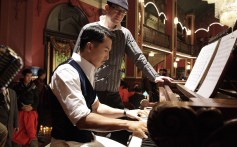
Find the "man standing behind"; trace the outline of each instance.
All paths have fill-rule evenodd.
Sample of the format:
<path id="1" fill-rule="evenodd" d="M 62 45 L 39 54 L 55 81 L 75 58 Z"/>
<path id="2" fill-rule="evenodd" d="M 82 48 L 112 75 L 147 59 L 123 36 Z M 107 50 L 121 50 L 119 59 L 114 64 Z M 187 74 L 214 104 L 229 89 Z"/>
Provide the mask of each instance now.
<path id="1" fill-rule="evenodd" d="M 169 77 L 159 76 L 147 60 L 140 49 L 129 30 L 121 26 L 121 22 L 128 11 L 128 4 L 127 0 L 107 0 L 107 4 L 105 5 L 105 9 L 106 15 L 100 17 L 100 21 L 88 24 L 83 27 L 80 33 L 75 46 L 74 51 L 75 52 L 79 51 L 80 37 L 83 32 L 87 27 L 92 26 L 102 26 L 110 30 L 115 36 L 112 41 L 112 47 L 109 60 L 106 61 L 105 64 L 98 69 L 95 76 L 95 88 L 97 92 L 98 97 L 101 103 L 111 106 L 111 107 L 123 109 L 124 107 L 119 94 L 119 90 L 121 74 L 120 69 L 123 58 L 126 52 L 128 57 L 132 59 L 132 60 L 140 70 L 142 70 L 143 74 L 147 76 L 151 81 L 156 82 L 164 82 L 164 80 L 172 80 Z M 120 142 L 126 145 L 128 140 L 129 134 L 125 132 L 120 133 L 116 132 L 111 134 L 111 138 Z"/>
<path id="2" fill-rule="evenodd" d="M 78 146 L 82 145 L 90 147 L 93 146 L 97 147 L 100 146 L 110 147 L 116 145 L 121 147 L 124 146 L 111 140 L 105 138 L 93 135 L 92 131 L 96 131 L 103 132 L 110 131 L 127 130 L 134 133 L 134 135 L 141 138 L 145 138 L 147 137 L 145 133 L 147 131 L 145 122 L 135 121 L 131 121 L 116 119 L 117 118 L 125 116 L 135 119 L 139 119 L 138 113 L 146 114 L 141 110 L 135 110 L 125 111 L 120 109 L 116 109 L 100 103 L 94 89 L 94 76 L 96 69 L 102 65 L 105 61 L 109 59 L 109 53 L 111 49 L 112 42 L 111 37 L 112 37 L 109 31 L 103 27 L 99 26 L 87 27 L 82 34 L 80 44 L 80 51 L 76 53 L 73 53 L 72 58 L 64 63 L 58 66 L 53 75 L 49 86 L 52 91 L 51 95 L 52 103 L 52 119 L 53 129 L 51 133 L 52 138 L 51 143 L 51 147 Z M 103 141 L 100 140 L 103 138 Z"/>

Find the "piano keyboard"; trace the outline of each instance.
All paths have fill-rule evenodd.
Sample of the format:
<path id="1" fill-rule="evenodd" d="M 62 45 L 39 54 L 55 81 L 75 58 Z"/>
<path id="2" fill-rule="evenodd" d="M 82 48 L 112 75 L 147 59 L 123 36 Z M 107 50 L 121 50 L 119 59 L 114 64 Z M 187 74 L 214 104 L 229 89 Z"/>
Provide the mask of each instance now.
<path id="1" fill-rule="evenodd" d="M 130 143 L 129 143 L 128 147 L 157 147 L 153 141 L 152 142 L 151 138 L 143 139 L 141 139 L 135 136 L 134 135 L 131 139 Z"/>
<path id="2" fill-rule="evenodd" d="M 142 139 L 138 137 L 134 136 L 133 135 L 129 143 L 128 147 L 157 147 L 155 144 L 151 139 L 151 138 L 148 137 L 147 139 Z M 144 107 L 144 110 L 147 111 L 148 115 L 150 111 L 151 111 L 152 107 Z M 142 117 L 142 120 L 140 121 L 147 122 L 147 117 Z"/>
<path id="3" fill-rule="evenodd" d="M 155 145 L 155 143 L 150 139 L 152 138 L 148 138 L 146 139 L 142 139 L 142 142 L 141 147 L 157 147 L 157 145 Z"/>
<path id="4" fill-rule="evenodd" d="M 140 147 L 142 143 L 142 139 L 135 136 L 132 136 L 132 137 L 129 143 L 128 147 Z"/>

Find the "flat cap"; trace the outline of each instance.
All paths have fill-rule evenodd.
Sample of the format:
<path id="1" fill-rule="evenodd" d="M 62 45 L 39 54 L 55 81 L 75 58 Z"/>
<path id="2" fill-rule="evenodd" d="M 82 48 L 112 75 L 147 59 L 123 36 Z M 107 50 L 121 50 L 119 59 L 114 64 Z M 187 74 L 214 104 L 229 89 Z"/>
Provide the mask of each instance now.
<path id="1" fill-rule="evenodd" d="M 128 10 L 128 1 L 126 0 L 108 0 L 106 1 L 117 5 L 127 10 Z"/>

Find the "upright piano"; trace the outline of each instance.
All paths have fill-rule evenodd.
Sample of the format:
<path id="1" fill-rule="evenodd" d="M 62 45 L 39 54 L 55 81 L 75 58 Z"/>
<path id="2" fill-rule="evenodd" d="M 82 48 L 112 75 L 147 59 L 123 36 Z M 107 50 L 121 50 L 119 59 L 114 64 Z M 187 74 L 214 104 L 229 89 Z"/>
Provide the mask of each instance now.
<path id="1" fill-rule="evenodd" d="M 213 42 L 206 46 L 206 48 L 202 54 L 200 53 L 187 81 L 185 84 L 175 83 L 175 82 L 171 85 L 176 85 L 171 87 L 167 85 L 158 85 L 157 90 L 159 91 L 160 103 L 171 103 L 178 106 L 188 106 L 196 111 L 203 108 L 216 108 L 222 112 L 225 121 L 232 119 L 237 118 L 237 65 L 237 40 L 236 42 L 237 34 L 237 30 L 231 33 L 226 31 L 224 34 L 218 36 L 222 38 L 217 38 L 213 40 Z M 154 143 L 150 138 L 142 140 L 136 137 L 132 137 L 128 146 L 129 147 L 147 147 L 152 146 L 157 147 Z M 205 57 L 200 57 L 200 61 L 198 61 L 199 56 L 203 56 Z M 208 56 L 207 54 L 211 54 Z"/>

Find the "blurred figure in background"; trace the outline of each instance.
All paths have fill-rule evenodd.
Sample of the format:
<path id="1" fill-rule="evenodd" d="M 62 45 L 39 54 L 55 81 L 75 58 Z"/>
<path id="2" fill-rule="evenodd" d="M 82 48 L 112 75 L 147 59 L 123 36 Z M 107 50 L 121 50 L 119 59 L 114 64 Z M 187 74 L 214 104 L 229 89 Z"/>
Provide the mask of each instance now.
<path id="1" fill-rule="evenodd" d="M 145 99 L 145 97 L 142 93 L 142 90 L 140 86 L 136 86 L 134 89 L 134 94 L 130 97 L 129 98 L 129 103 L 133 104 L 135 108 L 135 109 L 139 109 L 140 108 L 140 104 L 141 100 Z"/>
<path id="2" fill-rule="evenodd" d="M 0 122 L 4 125 L 6 126 L 8 132 L 7 139 L 5 146 L 7 147 L 11 147 L 12 145 L 12 137 L 14 132 L 17 131 L 18 131 L 18 112 L 17 103 L 17 99 L 15 91 L 9 88 L 6 88 L 4 87 L 0 89 Z"/>
<path id="3" fill-rule="evenodd" d="M 38 110 L 38 119 L 37 134 L 38 134 L 40 127 L 40 125 L 44 125 L 42 126 L 49 125 L 45 122 L 48 122 L 47 114 L 47 110 L 48 110 L 50 106 L 48 104 L 47 106 L 47 101 L 48 101 L 45 96 L 46 84 L 45 85 L 46 72 L 45 70 L 40 68 L 37 73 L 38 78 L 33 81 L 37 88 L 39 95 L 39 102 L 37 110 Z"/>
<path id="4" fill-rule="evenodd" d="M 119 93 L 123 103 L 127 103 L 128 101 L 129 93 L 128 89 L 128 85 L 127 82 L 126 82 L 122 80 L 121 81 L 119 89 Z"/>
<path id="5" fill-rule="evenodd" d="M 37 88 L 39 93 L 39 106 L 40 104 L 43 100 L 44 91 L 45 89 L 45 85 L 46 71 L 43 69 L 39 69 L 37 73 L 38 78 L 33 81 Z"/>
<path id="6" fill-rule="evenodd" d="M 7 140 L 8 131 L 7 130 L 6 126 L 4 125 L 0 122 L 0 147 L 4 147 Z"/>
<path id="7" fill-rule="evenodd" d="M 38 105 L 39 97 L 38 91 L 35 84 L 33 83 L 32 78 L 32 71 L 29 69 L 25 69 L 22 71 L 23 79 L 20 79 L 20 82 L 13 88 L 16 92 L 18 100 L 18 106 L 19 114 L 18 112 L 19 124 L 19 130 L 18 132 L 14 134 L 13 141 L 19 144 L 28 146 L 33 147 L 38 147 L 37 134 L 36 136 L 38 119 L 37 109 Z"/>

